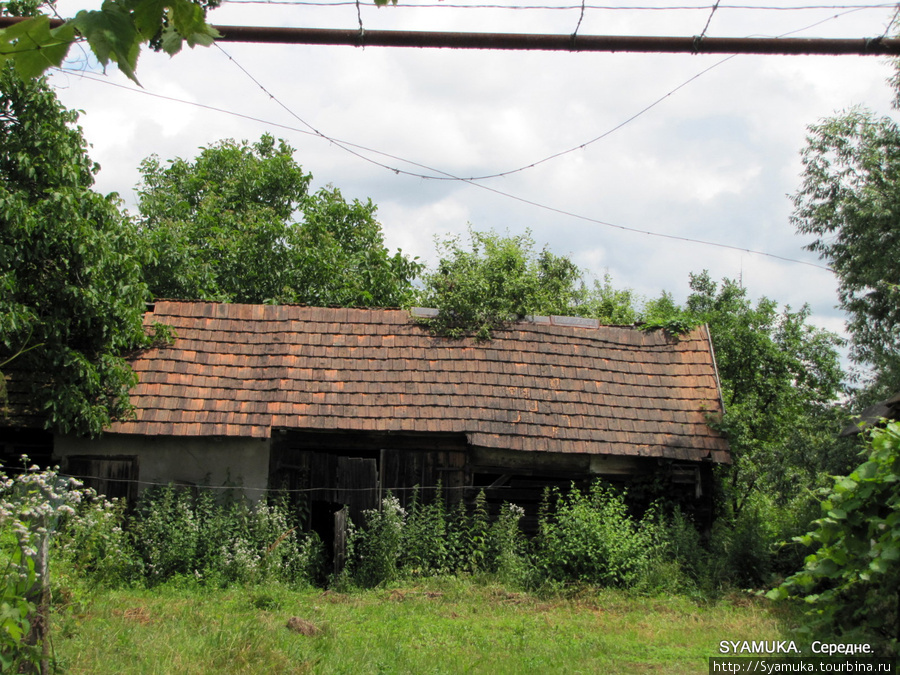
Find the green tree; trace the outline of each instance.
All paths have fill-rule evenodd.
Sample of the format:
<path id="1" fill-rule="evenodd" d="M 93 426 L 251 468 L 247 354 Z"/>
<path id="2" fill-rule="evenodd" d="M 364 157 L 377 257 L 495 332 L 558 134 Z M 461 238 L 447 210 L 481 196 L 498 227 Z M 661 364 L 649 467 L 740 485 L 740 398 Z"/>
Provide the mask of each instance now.
<path id="1" fill-rule="evenodd" d="M 809 607 L 810 627 L 821 637 L 824 629 L 849 641 L 876 642 L 895 655 L 900 641 L 900 493 L 896 488 L 900 477 L 900 423 L 890 422 L 885 427 L 872 429 L 864 462 L 848 475 L 837 477 L 821 504 L 822 515 L 809 533 L 796 539 L 804 545 L 818 547 L 806 558 L 804 567 L 768 594 L 770 598 L 781 599 L 791 596 L 802 596 Z"/>
<path id="2" fill-rule="evenodd" d="M 804 176 L 801 188 L 793 198 L 795 209 L 793 221 L 799 233 L 816 236 L 808 248 L 819 253 L 830 265 L 838 279 L 839 306 L 849 314 L 848 329 L 852 336 L 851 355 L 855 361 L 874 368 L 865 384 L 869 391 L 864 393 L 862 403 L 868 403 L 900 390 L 900 217 L 900 128 L 891 118 L 876 118 L 870 111 L 855 109 L 812 126 L 803 152 Z"/>
<path id="3" fill-rule="evenodd" d="M 154 297 L 201 299 L 254 303 L 269 302 L 351 306 L 402 306 L 414 296 L 412 282 L 421 266 L 399 252 L 392 255 L 386 249 L 373 202 L 347 201 L 333 186 L 308 194 L 311 177 L 294 161 L 292 147 L 265 134 L 258 142 L 251 144 L 227 140 L 203 149 L 194 161 L 178 159 L 163 164 L 154 155 L 141 164 L 143 181 L 139 188 L 140 230 L 154 256 L 146 268 L 146 278 Z"/>
<path id="4" fill-rule="evenodd" d="M 808 324 L 809 308 L 805 306 L 798 311 L 780 307 L 776 301 L 764 297 L 752 304 L 745 287 L 727 278 L 719 284 L 705 272 L 690 277 L 691 292 L 683 309 L 665 297 L 652 308 L 660 321 L 669 316 L 707 324 L 712 338 L 721 384 L 725 413 L 718 425 L 728 436 L 734 460 L 727 479 L 727 493 L 732 513 L 738 516 L 754 491 L 765 491 L 783 501 L 797 494 L 803 488 L 814 484 L 820 473 L 834 468 L 826 463 L 835 459 L 823 450 L 831 445 L 842 424 L 833 411 L 843 377 L 837 348 L 841 343 L 839 336 Z"/>
<path id="5" fill-rule="evenodd" d="M 453 337 L 473 334 L 482 339 L 490 339 L 493 330 L 528 315 L 567 315 L 590 316 L 612 324 L 632 323 L 637 316 L 631 291 L 615 291 L 608 277 L 602 283 L 596 282 L 592 290 L 587 288 L 582 271 L 567 257 L 555 255 L 546 248 L 537 253 L 530 231 L 520 235 L 502 236 L 492 232 L 479 232 L 472 230 L 469 234 L 469 247 L 465 246 L 458 236 L 438 243 L 439 261 L 435 269 L 425 275 L 420 304 L 439 310 L 439 315 L 427 321 L 434 332 Z"/>
<path id="6" fill-rule="evenodd" d="M 91 189 L 97 167 L 88 157 L 76 113 L 64 109 L 44 80 L 20 80 L 6 67 L 0 67 L 0 368 L 14 374 L 17 386 L 27 392 L 33 412 L 46 417 L 48 427 L 66 432 L 95 433 L 129 410 L 127 393 L 135 378 L 121 354 L 145 343 L 142 320 L 147 290 L 141 275 L 141 244 L 131 223 L 121 215 L 117 196 L 102 196 Z"/>

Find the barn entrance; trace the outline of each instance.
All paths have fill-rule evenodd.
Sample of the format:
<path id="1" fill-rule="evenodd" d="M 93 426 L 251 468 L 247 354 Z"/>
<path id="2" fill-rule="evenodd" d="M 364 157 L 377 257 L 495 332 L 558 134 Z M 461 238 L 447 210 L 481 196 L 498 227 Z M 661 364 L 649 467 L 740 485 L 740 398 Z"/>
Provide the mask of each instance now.
<path id="1" fill-rule="evenodd" d="M 390 491 L 405 505 L 417 489 L 421 500 L 433 500 L 438 484 L 448 502 L 464 497 L 464 488 L 471 483 L 466 463 L 467 448 L 464 436 L 307 432 L 280 430 L 274 433 L 270 453 L 269 486 L 288 496 L 306 530 L 318 532 L 330 556 L 340 559 L 335 553 L 335 541 L 340 546 L 344 517 L 359 526 L 365 523 L 365 511 L 379 508 L 383 497 Z"/>

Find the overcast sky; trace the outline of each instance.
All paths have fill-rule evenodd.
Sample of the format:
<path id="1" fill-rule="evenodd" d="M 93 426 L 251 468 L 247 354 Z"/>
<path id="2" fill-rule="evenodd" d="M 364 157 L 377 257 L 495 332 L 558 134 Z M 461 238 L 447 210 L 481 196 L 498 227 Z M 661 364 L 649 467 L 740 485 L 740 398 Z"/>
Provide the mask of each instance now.
<path id="1" fill-rule="evenodd" d="M 889 64 L 879 57 L 737 56 L 472 51 L 234 44 L 187 50 L 173 58 L 146 52 L 137 65 L 142 92 L 111 66 L 105 75 L 79 51 L 68 72 L 51 77 L 63 104 L 84 111 L 81 120 L 94 159 L 102 165 L 97 189 L 118 192 L 133 211 L 140 160 L 155 152 L 162 158 L 193 157 L 199 148 L 225 138 L 256 140 L 266 131 L 288 141 L 317 186 L 334 184 L 348 197 L 375 201 L 388 245 L 433 263 L 436 237 L 465 233 L 469 227 L 515 234 L 530 229 L 537 244 L 569 257 L 595 277 L 611 274 L 614 284 L 653 298 L 667 289 L 680 301 L 687 297 L 689 273 L 708 269 L 714 278 L 741 278 L 753 297 L 764 295 L 797 308 L 809 302 L 815 323 L 840 332 L 844 319 L 836 309 L 835 281 L 791 227 L 789 195 L 798 190 L 806 126 L 857 104 L 889 115 Z M 642 0 L 641 7 L 683 7 L 674 9 L 611 9 L 586 8 L 578 34 L 698 36 L 708 23 L 707 36 L 874 37 L 883 34 L 896 9 L 891 4 L 821 3 L 819 9 L 785 9 L 815 3 L 748 0 L 742 10 L 723 6 L 711 14 L 712 0 Z M 572 34 L 581 16 L 580 2 L 540 0 L 542 6 L 579 5 L 568 9 L 457 8 L 467 0 L 428 1 L 378 9 L 372 4 L 334 6 L 227 2 L 209 14 L 210 23 L 339 28 L 383 29 Z M 580 148 L 521 171 L 472 183 L 407 175 L 464 178 L 509 172 L 574 148 Z M 797 261 L 653 235 L 708 241 Z M 71 16 L 79 5 L 59 1 L 60 15 Z M 332 140 L 350 143 L 363 160 Z"/>

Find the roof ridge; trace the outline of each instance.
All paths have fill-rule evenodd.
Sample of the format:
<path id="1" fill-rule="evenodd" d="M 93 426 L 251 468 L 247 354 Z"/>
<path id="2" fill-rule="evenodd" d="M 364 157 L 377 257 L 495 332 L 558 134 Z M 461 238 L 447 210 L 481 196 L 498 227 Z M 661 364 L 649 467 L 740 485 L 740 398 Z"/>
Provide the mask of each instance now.
<path id="1" fill-rule="evenodd" d="M 599 319 L 587 317 L 560 315 L 526 315 L 512 323 L 519 324 L 548 325 L 595 329 L 602 328 L 615 328 L 636 329 L 638 324 L 602 324 Z M 417 318 L 433 318 L 439 315 L 440 310 L 435 308 L 411 307 L 409 311 L 410 315 Z"/>

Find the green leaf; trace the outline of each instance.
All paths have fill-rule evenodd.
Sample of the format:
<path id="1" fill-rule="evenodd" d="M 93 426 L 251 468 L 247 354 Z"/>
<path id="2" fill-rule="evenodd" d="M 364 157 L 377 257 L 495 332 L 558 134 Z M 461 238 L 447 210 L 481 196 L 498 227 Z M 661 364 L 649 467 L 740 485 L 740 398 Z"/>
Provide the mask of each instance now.
<path id="1" fill-rule="evenodd" d="M 853 472 L 852 476 L 856 477 L 859 480 L 869 480 L 875 477 L 879 467 L 879 463 L 870 461 L 861 465 Z"/>
<path id="2" fill-rule="evenodd" d="M 75 37 L 74 28 L 67 24 L 51 30 L 49 26 L 49 17 L 42 15 L 22 21 L 0 31 L 0 61 L 12 59 L 19 76 L 24 79 L 30 79 L 38 76 L 51 67 L 56 67 L 61 65 Z"/>
<path id="3" fill-rule="evenodd" d="M 213 44 L 216 39 L 221 37 L 221 34 L 211 25 L 205 24 L 203 30 L 198 30 L 187 36 L 187 42 L 190 47 L 198 46 L 209 46 Z"/>
<path id="4" fill-rule="evenodd" d="M 892 568 L 889 562 L 882 557 L 880 557 L 873 560 L 872 561 L 869 566 L 873 571 L 883 574 L 887 572 Z"/>
<path id="5" fill-rule="evenodd" d="M 133 18 L 123 6 L 112 0 L 106 0 L 100 10 L 91 11 L 83 10 L 77 13 L 73 21 L 76 28 L 87 40 L 92 50 L 102 65 L 107 65 L 110 60 L 115 61 L 121 71 L 134 82 L 138 84 L 135 71 L 141 43 L 141 34 L 136 30 Z"/>
<path id="6" fill-rule="evenodd" d="M 835 489 L 839 491 L 847 491 L 852 490 L 856 488 L 858 483 L 854 480 L 849 477 L 843 476 L 836 479 L 835 485 Z"/>
<path id="7" fill-rule="evenodd" d="M 180 34 L 185 35 L 191 33 L 199 27 L 203 25 L 204 21 L 203 11 L 201 7 L 190 0 L 172 0 L 169 2 L 170 14 L 170 18 L 175 28 Z"/>
<path id="8" fill-rule="evenodd" d="M 175 30 L 174 26 L 168 26 L 163 29 L 161 40 L 161 47 L 164 52 L 171 56 L 173 56 L 181 50 L 183 43 L 183 39 L 179 33 Z"/>
<path id="9" fill-rule="evenodd" d="M 167 5 L 166 0 L 140 0 L 134 8 L 133 13 L 135 28 L 143 40 L 147 41 L 155 37 L 162 27 L 164 11 Z"/>
<path id="10" fill-rule="evenodd" d="M 900 560 L 900 546 L 893 542 L 892 544 L 884 546 L 881 551 L 880 558 L 886 561 L 893 561 Z"/>

